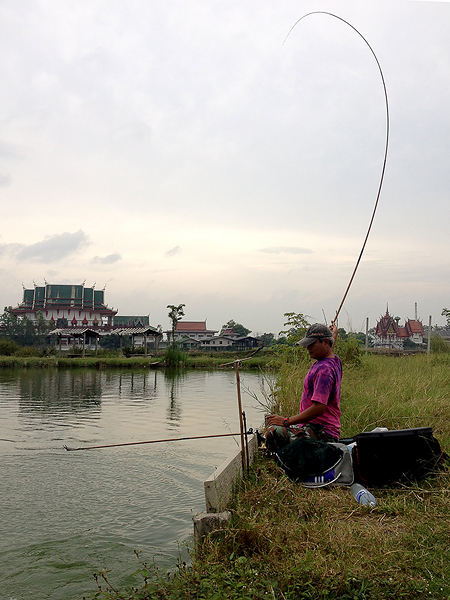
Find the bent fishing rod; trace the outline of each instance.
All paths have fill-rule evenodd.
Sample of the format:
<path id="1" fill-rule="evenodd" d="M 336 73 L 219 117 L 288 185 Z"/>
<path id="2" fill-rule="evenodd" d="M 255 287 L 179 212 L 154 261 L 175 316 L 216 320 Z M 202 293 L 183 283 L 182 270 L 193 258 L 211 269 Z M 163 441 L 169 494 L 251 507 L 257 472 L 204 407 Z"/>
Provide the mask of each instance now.
<path id="1" fill-rule="evenodd" d="M 231 436 L 239 436 L 242 434 L 240 433 L 215 434 L 199 436 L 195 436 L 176 438 L 172 438 L 152 440 L 144 441 L 123 443 L 82 447 L 73 448 L 66 445 L 63 446 L 64 449 L 68 451 L 76 451 L 98 449 L 127 446 L 147 444 L 166 442 L 182 441 L 189 440 L 193 440 L 211 438 L 215 438 Z M 255 433 L 251 427 L 246 433 L 246 434 L 250 435 Z"/>
<path id="2" fill-rule="evenodd" d="M 289 31 L 282 45 L 285 43 L 292 31 L 300 21 L 311 15 L 318 14 L 324 14 L 335 18 L 341 21 L 350 27 L 359 35 L 369 48 L 377 64 L 381 78 L 384 92 L 386 113 L 386 136 L 384 156 L 381 174 L 376 200 L 366 235 L 359 255 L 348 285 L 341 302 L 338 308 L 335 316 L 331 323 L 333 325 L 337 320 L 339 314 L 344 303 L 352 283 L 361 260 L 373 223 L 378 205 L 379 200 L 384 179 L 388 151 L 390 122 L 387 90 L 383 73 L 378 59 L 372 47 L 366 39 L 357 28 L 344 19 L 332 13 L 324 11 L 314 11 L 306 14 L 295 22 Z"/>

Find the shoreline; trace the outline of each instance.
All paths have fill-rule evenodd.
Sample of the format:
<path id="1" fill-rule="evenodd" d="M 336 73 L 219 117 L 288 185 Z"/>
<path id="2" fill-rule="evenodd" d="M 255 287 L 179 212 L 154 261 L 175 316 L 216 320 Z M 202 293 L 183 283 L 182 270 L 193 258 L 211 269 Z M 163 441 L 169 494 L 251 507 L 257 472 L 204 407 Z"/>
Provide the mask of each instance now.
<path id="1" fill-rule="evenodd" d="M 45 357 L 32 357 L 0 356 L 0 369 L 8 369 L 19 368 L 23 369 L 38 368 L 64 369 L 83 368 L 106 369 L 113 368 L 136 369 L 167 369 L 175 367 L 169 367 L 165 364 L 163 355 L 157 356 L 137 357 L 100 357 L 96 356 L 74 357 L 59 357 L 55 356 Z M 223 354 L 201 354 L 191 355 L 187 354 L 185 362 L 178 367 L 182 369 L 226 369 L 233 368 L 228 363 L 233 363 L 236 358 L 244 359 L 248 356 L 248 352 Z M 270 368 L 277 369 L 279 361 L 275 351 L 267 351 L 240 363 L 240 370 L 246 370 L 265 369 Z"/>

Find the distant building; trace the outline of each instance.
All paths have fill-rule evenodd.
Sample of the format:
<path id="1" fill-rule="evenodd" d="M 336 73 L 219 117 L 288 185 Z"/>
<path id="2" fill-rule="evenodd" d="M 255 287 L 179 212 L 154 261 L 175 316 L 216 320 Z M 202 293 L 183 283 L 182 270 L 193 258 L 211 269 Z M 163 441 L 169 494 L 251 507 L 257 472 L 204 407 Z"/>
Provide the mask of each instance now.
<path id="1" fill-rule="evenodd" d="M 233 328 L 228 328 L 224 330 L 223 330 L 220 335 L 228 338 L 235 339 L 242 337 L 240 334 L 235 332 Z"/>
<path id="2" fill-rule="evenodd" d="M 145 316 L 128 316 L 116 315 L 114 317 L 113 324 L 116 328 L 117 326 L 122 327 L 142 327 L 149 326 L 150 322 L 149 315 Z"/>
<path id="3" fill-rule="evenodd" d="M 60 327 L 94 327 L 112 324 L 117 311 L 108 307 L 104 301 L 105 290 L 96 290 L 94 286 L 88 288 L 84 285 L 50 284 L 46 283 L 43 287 L 35 285 L 32 289 L 23 288 L 23 302 L 11 309 L 16 316 L 25 316 L 32 321 L 36 321 L 36 316 L 40 312 L 46 321 L 50 321 Z"/>
<path id="4" fill-rule="evenodd" d="M 208 330 L 206 320 L 200 322 L 182 321 L 178 321 L 176 327 L 174 335 L 175 335 L 175 341 L 180 341 L 182 340 L 187 341 L 188 339 L 199 342 L 200 341 L 213 338 L 214 334 L 218 333 L 218 330 Z M 172 341 L 172 330 L 165 331 L 168 341 Z"/>
<path id="5" fill-rule="evenodd" d="M 256 348 L 263 345 L 262 339 L 251 336 L 234 336 L 230 337 L 223 334 L 201 342 L 201 348 L 204 350 L 246 350 Z"/>
<path id="6" fill-rule="evenodd" d="M 398 325 L 399 318 L 394 318 L 389 314 L 388 307 L 385 315 L 381 317 L 377 323 L 375 333 L 375 346 L 381 347 L 385 346 L 393 348 L 403 348 L 405 339 L 417 344 L 422 344 L 424 337 L 424 330 L 422 322 L 417 319 L 414 320 L 408 319 L 403 327 Z"/>

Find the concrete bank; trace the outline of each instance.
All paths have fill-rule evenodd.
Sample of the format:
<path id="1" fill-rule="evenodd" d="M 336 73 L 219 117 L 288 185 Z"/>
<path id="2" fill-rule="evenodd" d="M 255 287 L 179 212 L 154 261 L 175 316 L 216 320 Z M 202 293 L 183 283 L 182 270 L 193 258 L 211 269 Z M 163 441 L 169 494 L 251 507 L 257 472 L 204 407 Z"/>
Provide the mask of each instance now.
<path id="1" fill-rule="evenodd" d="M 231 518 L 231 514 L 227 509 L 231 500 L 235 485 L 243 475 L 241 449 L 237 447 L 236 451 L 225 460 L 204 483 L 206 511 L 198 513 L 194 518 L 194 538 L 196 542 L 202 537 L 217 529 L 225 527 Z M 251 464 L 258 450 L 257 435 L 253 434 L 248 441 L 248 445 L 249 463 Z"/>

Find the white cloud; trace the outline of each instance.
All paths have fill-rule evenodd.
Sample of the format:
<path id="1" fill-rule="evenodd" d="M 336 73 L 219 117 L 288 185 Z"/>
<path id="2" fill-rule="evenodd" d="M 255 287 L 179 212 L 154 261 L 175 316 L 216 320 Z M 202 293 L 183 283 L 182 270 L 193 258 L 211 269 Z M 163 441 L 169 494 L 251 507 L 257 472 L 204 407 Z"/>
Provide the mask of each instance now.
<path id="1" fill-rule="evenodd" d="M 2 252 L 8 254 L 18 261 L 28 261 L 46 263 L 50 263 L 59 261 L 82 250 L 88 243 L 88 237 L 81 229 L 73 234 L 67 232 L 48 236 L 42 241 L 27 245 L 19 243 L 7 244 L 2 246 Z"/>
<path id="2" fill-rule="evenodd" d="M 166 252 L 165 252 L 164 256 L 167 258 L 171 258 L 182 253 L 182 250 L 180 246 L 176 246 L 174 247 Z"/>
<path id="3" fill-rule="evenodd" d="M 92 259 L 92 263 L 95 264 L 105 265 L 112 264 L 116 263 L 121 260 L 122 256 L 118 253 L 113 253 L 104 257 L 96 256 Z"/>

